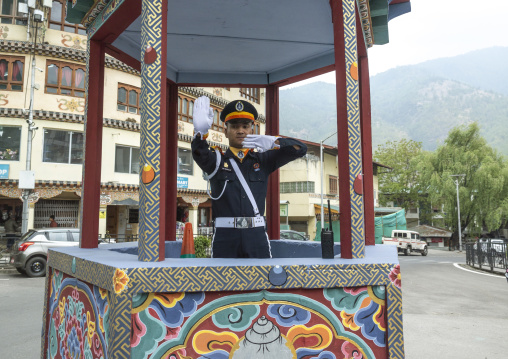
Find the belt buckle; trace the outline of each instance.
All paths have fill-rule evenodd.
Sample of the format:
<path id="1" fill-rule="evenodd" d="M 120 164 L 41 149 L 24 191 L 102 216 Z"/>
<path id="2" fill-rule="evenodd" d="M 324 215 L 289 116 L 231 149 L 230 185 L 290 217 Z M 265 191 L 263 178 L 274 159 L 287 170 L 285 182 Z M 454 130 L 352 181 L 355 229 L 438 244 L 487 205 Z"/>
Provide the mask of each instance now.
<path id="1" fill-rule="evenodd" d="M 250 228 L 252 225 L 252 218 L 248 217 L 236 217 L 235 220 L 235 228 L 243 229 L 246 228 Z"/>

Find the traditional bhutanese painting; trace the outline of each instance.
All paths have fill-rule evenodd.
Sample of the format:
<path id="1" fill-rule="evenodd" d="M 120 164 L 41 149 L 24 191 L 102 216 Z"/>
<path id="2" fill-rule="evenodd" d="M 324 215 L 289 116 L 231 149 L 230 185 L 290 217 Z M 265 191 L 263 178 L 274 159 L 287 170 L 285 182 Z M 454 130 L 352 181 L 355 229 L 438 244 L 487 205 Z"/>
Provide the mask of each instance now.
<path id="1" fill-rule="evenodd" d="M 133 296 L 131 339 L 131 358 L 198 359 L 248 359 L 257 358 L 284 359 L 288 358 L 307 359 L 345 359 L 387 358 L 385 286 L 366 286 L 347 288 L 312 289 L 246 292 L 145 293 Z"/>
<path id="2" fill-rule="evenodd" d="M 103 359 L 107 357 L 108 313 L 109 313 L 108 292 L 96 286 L 88 284 L 55 270 L 52 275 L 49 291 L 48 313 L 49 319 L 49 325 L 46 333 L 48 346 L 46 358 L 72 358 Z"/>

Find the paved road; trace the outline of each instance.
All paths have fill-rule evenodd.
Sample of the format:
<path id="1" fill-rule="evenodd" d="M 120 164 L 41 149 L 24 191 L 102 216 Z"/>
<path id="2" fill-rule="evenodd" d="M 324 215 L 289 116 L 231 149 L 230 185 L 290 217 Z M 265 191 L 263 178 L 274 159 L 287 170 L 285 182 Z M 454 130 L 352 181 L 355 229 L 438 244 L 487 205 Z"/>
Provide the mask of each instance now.
<path id="1" fill-rule="evenodd" d="M 30 359 L 40 358 L 40 353 L 43 305 L 44 305 L 44 289 L 45 285 L 44 278 L 29 278 L 17 273 L 5 274 L 0 273 L 0 358 L 5 359 Z"/>
<path id="2" fill-rule="evenodd" d="M 414 254 L 407 257 L 399 255 L 402 275 L 404 335 L 406 358 L 410 359 L 439 358 L 475 359 L 508 358 L 508 284 L 504 276 L 495 276 L 481 272 L 471 272 L 457 268 L 453 263 L 465 263 L 465 254 L 431 249 L 427 257 Z"/>
<path id="3" fill-rule="evenodd" d="M 503 277 L 465 271 L 454 266 L 454 263 L 465 263 L 465 254 L 431 249 L 427 258 L 415 254 L 407 257 L 399 256 L 402 273 L 405 348 L 407 359 L 445 358 L 450 359 L 491 359 L 508 357 L 508 284 Z M 39 358 L 43 303 L 44 279 L 30 279 L 18 274 L 0 272 L 0 358 L 19 359 L 32 359 Z"/>

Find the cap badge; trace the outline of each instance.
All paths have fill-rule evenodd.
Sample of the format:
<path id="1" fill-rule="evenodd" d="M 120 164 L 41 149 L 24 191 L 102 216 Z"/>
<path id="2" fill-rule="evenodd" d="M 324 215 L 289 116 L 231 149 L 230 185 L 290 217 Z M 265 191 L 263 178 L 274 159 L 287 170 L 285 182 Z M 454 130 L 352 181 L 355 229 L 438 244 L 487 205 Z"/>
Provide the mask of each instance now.
<path id="1" fill-rule="evenodd" d="M 242 102 L 240 101 L 238 101 L 235 106 L 235 109 L 240 112 L 244 110 L 244 106 Z"/>

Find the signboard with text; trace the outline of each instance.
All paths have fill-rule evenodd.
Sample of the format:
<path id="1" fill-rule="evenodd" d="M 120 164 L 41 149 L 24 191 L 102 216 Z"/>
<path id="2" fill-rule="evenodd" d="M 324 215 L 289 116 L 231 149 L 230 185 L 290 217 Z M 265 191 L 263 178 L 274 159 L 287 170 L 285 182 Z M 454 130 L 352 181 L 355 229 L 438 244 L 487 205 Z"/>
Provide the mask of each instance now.
<path id="1" fill-rule="evenodd" d="M 177 188 L 188 188 L 188 178 L 186 177 L 177 177 Z"/>
<path id="2" fill-rule="evenodd" d="M 0 179 L 8 179 L 9 177 L 9 165 L 7 164 L 0 164 Z"/>

